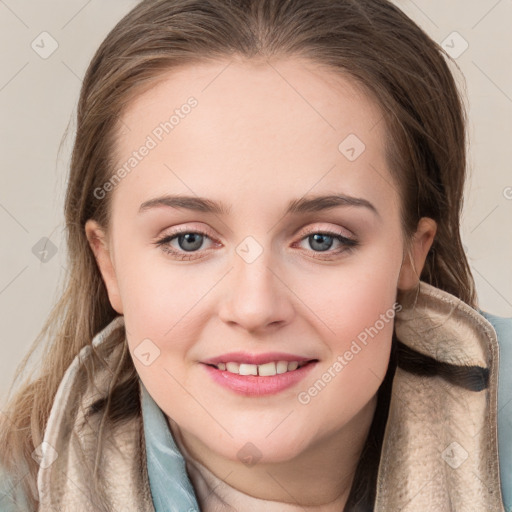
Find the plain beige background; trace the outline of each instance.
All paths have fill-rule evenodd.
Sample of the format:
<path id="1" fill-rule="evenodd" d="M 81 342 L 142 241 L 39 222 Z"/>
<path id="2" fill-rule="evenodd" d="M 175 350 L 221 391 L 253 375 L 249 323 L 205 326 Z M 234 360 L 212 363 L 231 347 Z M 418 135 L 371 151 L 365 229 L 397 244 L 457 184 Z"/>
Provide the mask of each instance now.
<path id="1" fill-rule="evenodd" d="M 0 359 L 0 402 L 4 400 L 16 366 L 41 328 L 52 304 L 56 301 L 59 287 L 66 273 L 65 235 L 62 211 L 67 169 L 73 136 L 75 110 L 82 78 L 93 53 L 117 21 L 136 4 L 136 0 L 56 0 L 41 2 L 34 0 L 0 0 L 0 34 L 2 61 L 0 72 L 1 143 L 0 204 L 0 228 L 2 235 L 0 270 L 0 307 L 2 322 L 2 349 Z M 465 95 L 468 108 L 470 146 L 468 152 L 471 178 L 468 184 L 462 227 L 463 239 L 476 281 L 482 309 L 501 316 L 512 316 L 512 69 L 512 33 L 510 29 L 512 2 L 508 0 L 414 0 L 395 0 L 396 4 L 455 57 L 464 77 L 452 66 Z M 59 153 L 59 144 L 71 119 L 70 132 Z M 48 253 L 40 254 L 45 241 Z"/>

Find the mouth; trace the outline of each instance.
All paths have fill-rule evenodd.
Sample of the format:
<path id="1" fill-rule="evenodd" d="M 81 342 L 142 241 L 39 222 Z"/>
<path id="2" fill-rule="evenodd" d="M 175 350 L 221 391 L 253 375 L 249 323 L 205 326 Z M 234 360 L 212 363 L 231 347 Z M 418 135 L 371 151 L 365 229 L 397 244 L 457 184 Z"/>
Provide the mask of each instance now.
<path id="1" fill-rule="evenodd" d="M 223 388 L 240 395 L 251 397 L 274 395 L 295 386 L 311 372 L 319 361 L 318 359 L 289 360 L 279 359 L 256 364 L 233 361 L 226 361 L 204 362 L 200 365 L 205 368 L 206 372 L 214 382 Z"/>

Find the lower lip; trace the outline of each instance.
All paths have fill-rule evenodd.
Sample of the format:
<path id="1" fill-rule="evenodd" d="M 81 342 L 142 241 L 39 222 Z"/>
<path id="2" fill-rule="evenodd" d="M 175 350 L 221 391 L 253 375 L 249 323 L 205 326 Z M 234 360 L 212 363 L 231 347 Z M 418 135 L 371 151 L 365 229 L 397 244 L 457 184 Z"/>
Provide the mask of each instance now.
<path id="1" fill-rule="evenodd" d="M 316 364 L 316 361 L 307 364 L 293 371 L 288 372 L 271 376 L 239 375 L 204 364 L 202 364 L 214 381 L 227 388 L 239 394 L 250 396 L 272 395 L 291 387 L 301 381 L 313 368 Z"/>

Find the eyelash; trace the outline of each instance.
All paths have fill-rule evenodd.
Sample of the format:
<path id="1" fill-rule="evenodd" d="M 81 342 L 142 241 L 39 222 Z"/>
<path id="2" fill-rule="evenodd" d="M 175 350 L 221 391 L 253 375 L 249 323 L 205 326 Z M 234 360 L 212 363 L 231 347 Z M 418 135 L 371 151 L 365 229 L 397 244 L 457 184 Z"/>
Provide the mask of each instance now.
<path id="1" fill-rule="evenodd" d="M 343 253 L 350 253 L 360 244 L 357 240 L 345 237 L 342 233 L 335 231 L 314 229 L 305 233 L 299 241 L 300 242 L 314 234 L 318 234 L 330 236 L 334 238 L 344 245 L 344 247 L 335 251 L 311 251 L 318 254 L 328 254 L 328 257 L 318 256 L 313 256 L 314 258 L 324 260 L 330 260 L 333 256 L 337 256 Z M 169 245 L 171 241 L 175 239 L 182 234 L 196 234 L 205 236 L 212 239 L 206 232 L 199 230 L 193 230 L 185 228 L 181 228 L 154 242 L 156 246 L 160 247 L 164 252 L 176 257 L 180 260 L 185 260 L 189 261 L 197 257 L 193 255 L 199 251 L 184 252 L 176 250 Z"/>

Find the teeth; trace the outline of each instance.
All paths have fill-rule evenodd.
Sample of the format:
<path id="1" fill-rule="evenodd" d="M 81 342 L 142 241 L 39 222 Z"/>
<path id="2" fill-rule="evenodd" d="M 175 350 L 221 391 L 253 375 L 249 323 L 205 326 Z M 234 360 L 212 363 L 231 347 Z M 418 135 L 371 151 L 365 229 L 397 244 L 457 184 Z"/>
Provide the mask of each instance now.
<path id="1" fill-rule="evenodd" d="M 239 372 L 237 372 L 241 375 L 257 375 L 258 373 L 258 366 L 253 364 L 245 364 L 243 363 L 239 365 Z"/>
<path id="2" fill-rule="evenodd" d="M 261 376 L 271 376 L 276 375 L 276 363 L 274 362 L 271 362 L 259 365 L 258 366 L 258 374 Z"/>
<path id="3" fill-rule="evenodd" d="M 232 373 L 239 373 L 239 363 L 233 362 L 229 362 L 227 363 L 226 364 L 226 370 Z"/>
<path id="4" fill-rule="evenodd" d="M 277 374 L 285 373 L 287 371 L 288 367 L 288 362 L 286 361 L 279 361 L 277 364 Z"/>
<path id="5" fill-rule="evenodd" d="M 242 375 L 248 375 L 271 376 L 284 373 L 295 370 L 299 367 L 299 362 L 295 361 L 278 361 L 276 362 L 271 362 L 259 365 L 231 362 L 223 363 L 219 363 L 216 365 L 218 369 L 223 371 L 226 370 L 229 372 Z M 306 361 L 300 365 L 306 364 Z"/>

